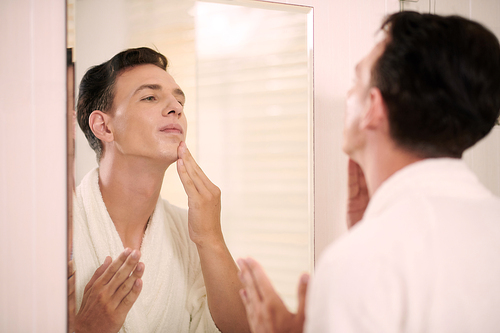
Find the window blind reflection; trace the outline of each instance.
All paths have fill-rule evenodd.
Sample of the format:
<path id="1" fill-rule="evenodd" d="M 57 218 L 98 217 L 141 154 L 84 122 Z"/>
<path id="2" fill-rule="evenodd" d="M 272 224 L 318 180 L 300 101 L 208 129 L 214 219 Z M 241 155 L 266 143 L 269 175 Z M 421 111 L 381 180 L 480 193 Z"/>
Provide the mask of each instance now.
<path id="1" fill-rule="evenodd" d="M 228 245 L 234 257 L 252 256 L 263 264 L 278 291 L 290 308 L 296 309 L 296 291 L 299 274 L 310 269 L 309 162 L 309 89 L 307 39 L 307 14 L 200 2 L 197 5 L 196 26 L 198 126 L 198 157 L 205 171 L 221 189 L 223 197 L 222 215 L 224 231 Z"/>

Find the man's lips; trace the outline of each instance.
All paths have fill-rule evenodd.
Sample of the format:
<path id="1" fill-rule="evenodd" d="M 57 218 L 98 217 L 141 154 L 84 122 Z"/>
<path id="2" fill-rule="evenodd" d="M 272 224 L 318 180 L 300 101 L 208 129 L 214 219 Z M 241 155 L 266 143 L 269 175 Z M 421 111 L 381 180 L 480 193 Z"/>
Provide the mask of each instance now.
<path id="1" fill-rule="evenodd" d="M 169 124 L 161 128 L 160 129 L 161 132 L 170 133 L 176 133 L 183 134 L 183 132 L 182 128 L 179 124 L 175 123 L 171 124 Z"/>

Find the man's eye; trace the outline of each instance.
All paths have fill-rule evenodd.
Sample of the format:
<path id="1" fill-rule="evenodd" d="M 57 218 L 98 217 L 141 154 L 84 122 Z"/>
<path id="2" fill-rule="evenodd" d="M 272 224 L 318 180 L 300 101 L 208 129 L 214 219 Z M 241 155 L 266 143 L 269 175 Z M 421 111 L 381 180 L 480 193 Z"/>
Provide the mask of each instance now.
<path id="1" fill-rule="evenodd" d="M 182 101 L 178 101 L 178 102 L 181 106 L 185 106 L 184 105 Z"/>
<path id="2" fill-rule="evenodd" d="M 144 98 L 141 100 L 150 101 L 154 101 L 157 99 L 153 96 L 149 96 Z"/>

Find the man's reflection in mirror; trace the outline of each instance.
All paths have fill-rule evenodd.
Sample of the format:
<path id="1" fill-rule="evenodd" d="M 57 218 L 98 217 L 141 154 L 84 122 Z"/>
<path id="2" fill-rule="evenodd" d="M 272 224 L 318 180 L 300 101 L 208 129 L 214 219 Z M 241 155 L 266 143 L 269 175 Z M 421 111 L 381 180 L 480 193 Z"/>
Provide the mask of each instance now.
<path id="1" fill-rule="evenodd" d="M 186 101 L 185 95 L 174 79 L 167 71 L 167 58 L 149 47 L 124 50 L 105 63 L 89 69 L 81 81 L 77 106 L 77 120 L 97 158 L 98 167 L 88 173 L 77 188 L 74 206 L 74 262 L 76 273 L 76 309 L 75 331 L 83 332 L 248 332 L 245 311 L 238 293 L 241 286 L 237 276 L 238 269 L 225 244 L 220 225 L 220 191 L 202 171 L 190 153 L 185 143 L 187 124 L 183 108 Z M 165 170 L 175 163 L 188 198 L 188 211 L 176 207 L 159 197 Z"/>

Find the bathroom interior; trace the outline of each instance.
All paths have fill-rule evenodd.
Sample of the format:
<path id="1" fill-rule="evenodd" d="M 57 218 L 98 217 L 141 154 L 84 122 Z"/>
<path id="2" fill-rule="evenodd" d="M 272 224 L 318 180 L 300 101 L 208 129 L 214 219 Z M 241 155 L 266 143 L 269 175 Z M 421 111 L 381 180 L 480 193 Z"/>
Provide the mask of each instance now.
<path id="1" fill-rule="evenodd" d="M 47 1 L 43 4 L 26 0 L 10 0 L 0 4 L 1 30 L 5 37 L 0 58 L 3 96 L 0 119 L 0 210 L 1 222 L 0 245 L 3 267 L 0 274 L 0 331 L 35 331 L 66 332 L 68 323 L 67 278 L 71 244 L 71 201 L 73 188 L 96 163 L 94 153 L 73 121 L 74 97 L 78 92 L 78 82 L 89 67 L 104 61 L 125 48 L 143 46 L 155 48 L 167 56 L 171 73 L 187 95 L 186 113 L 189 123 L 187 143 L 203 170 L 222 191 L 222 226 L 228 246 L 235 258 L 251 256 L 262 262 L 273 283 L 289 308 L 296 308 L 296 285 L 301 272 L 314 273 L 314 264 L 326 246 L 346 232 L 345 219 L 347 157 L 341 152 L 344 99 L 352 80 L 354 64 L 373 46 L 376 31 L 385 15 L 401 10 L 460 15 L 480 21 L 500 37 L 500 3 L 496 0 L 301 0 L 279 1 L 247 0 L 89 0 Z M 500 126 L 496 126 L 487 137 L 464 155 L 463 159 L 493 193 L 500 196 Z M 187 198 L 175 171 L 172 167 L 165 175 L 162 197 L 181 207 L 187 207 Z"/>

